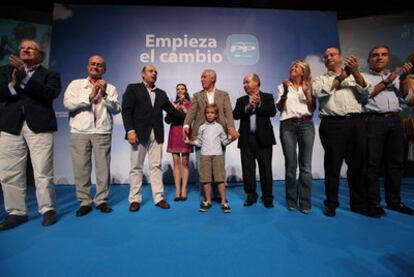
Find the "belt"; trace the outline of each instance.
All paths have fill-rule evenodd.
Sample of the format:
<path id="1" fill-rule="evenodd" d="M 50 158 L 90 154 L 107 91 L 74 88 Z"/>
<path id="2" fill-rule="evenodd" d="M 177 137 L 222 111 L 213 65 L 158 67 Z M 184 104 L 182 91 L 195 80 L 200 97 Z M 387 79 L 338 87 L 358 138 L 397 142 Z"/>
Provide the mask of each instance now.
<path id="1" fill-rule="evenodd" d="M 400 112 L 389 112 L 381 113 L 377 113 L 373 112 L 375 113 L 366 113 L 369 115 L 376 116 L 387 117 L 400 116 Z"/>
<path id="2" fill-rule="evenodd" d="M 290 121 L 296 123 L 305 122 L 303 121 L 308 121 L 312 120 L 312 115 L 308 115 L 300 117 L 295 117 L 284 120 L 286 121 Z"/>
<path id="3" fill-rule="evenodd" d="M 324 116 L 320 117 L 323 119 L 336 120 L 348 120 L 360 117 L 364 115 L 365 114 L 359 113 L 350 113 L 343 116 Z"/>

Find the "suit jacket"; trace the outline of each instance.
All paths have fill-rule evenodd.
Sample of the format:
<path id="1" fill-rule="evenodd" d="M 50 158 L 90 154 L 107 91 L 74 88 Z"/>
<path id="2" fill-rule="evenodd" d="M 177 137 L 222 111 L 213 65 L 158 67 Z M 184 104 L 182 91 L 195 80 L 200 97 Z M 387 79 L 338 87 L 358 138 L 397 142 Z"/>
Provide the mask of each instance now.
<path id="1" fill-rule="evenodd" d="M 273 128 L 270 118 L 276 115 L 276 109 L 274 99 L 272 95 L 268 93 L 264 93 L 260 91 L 261 101 L 260 107 L 257 107 L 255 111 L 256 117 L 256 137 L 260 144 L 265 147 L 268 147 L 276 144 Z M 242 149 L 247 146 L 248 142 L 248 138 L 250 133 L 250 116 L 253 112 L 246 112 L 245 107 L 249 101 L 249 96 L 245 95 L 237 99 L 236 106 L 233 112 L 234 119 L 240 119 L 240 125 L 239 130 L 240 136 L 238 140 L 238 148 Z"/>
<path id="2" fill-rule="evenodd" d="M 8 85 L 11 80 L 11 76 L 13 69 L 9 64 L 0 68 L 0 104 L 1 108 L 0 125 L 0 131 L 4 131 L 16 135 L 20 134 L 24 119 L 29 127 L 34 133 L 57 131 L 57 124 L 53 104 L 53 100 L 58 97 L 61 90 L 61 86 L 60 75 L 41 66 L 37 68 L 23 90 L 20 86 L 14 87 L 18 95 L 12 95 L 9 89 Z"/>
<path id="3" fill-rule="evenodd" d="M 165 91 L 157 88 L 155 91 L 156 96 L 155 99 L 154 106 L 152 106 L 150 96 L 144 83 L 137 83 L 133 84 L 129 84 L 123 96 L 122 103 L 122 114 L 123 122 L 126 133 L 126 138 L 129 131 L 135 130 L 139 141 L 148 141 L 152 128 L 154 133 L 157 143 L 164 143 L 164 133 L 163 110 L 172 115 L 179 118 L 184 118 L 185 114 L 180 112 L 173 107 Z"/>
<path id="4" fill-rule="evenodd" d="M 190 108 L 186 116 L 184 121 L 184 125 L 188 125 L 192 127 L 191 138 L 193 141 L 196 137 L 198 132 L 199 127 L 205 122 L 205 108 L 208 103 L 207 92 L 203 90 L 194 94 L 192 99 Z M 227 92 L 216 89 L 214 97 L 214 103 L 218 106 L 219 112 L 217 122 L 221 124 L 226 132 L 228 128 L 234 128 L 234 121 L 233 117 L 232 108 L 229 95 Z"/>

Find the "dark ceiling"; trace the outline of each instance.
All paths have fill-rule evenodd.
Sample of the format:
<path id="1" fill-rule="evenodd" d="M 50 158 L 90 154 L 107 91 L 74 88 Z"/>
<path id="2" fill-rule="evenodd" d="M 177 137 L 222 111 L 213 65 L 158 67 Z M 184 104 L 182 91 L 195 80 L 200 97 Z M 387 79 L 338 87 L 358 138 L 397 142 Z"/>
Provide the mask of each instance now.
<path id="1" fill-rule="evenodd" d="M 271 0 L 229 0 L 225 1 L 211 0 L 185 0 L 177 1 L 155 0 L 150 1 L 148 0 L 139 1 L 125 0 L 116 1 L 112 0 L 86 0 L 82 1 L 76 0 L 64 0 L 56 2 L 65 4 L 112 5 L 157 5 L 180 6 L 215 7 L 233 7 L 279 9 L 336 11 L 339 19 L 348 19 L 367 16 L 380 15 L 402 12 L 407 10 L 407 1 L 394 0 L 388 4 L 378 1 L 374 4 L 368 2 L 353 0 L 332 0 L 328 1 L 324 0 L 296 1 L 287 0 L 283 1 Z M 0 17 L 23 20 L 32 20 L 41 23 L 51 23 L 54 1 L 48 0 L 40 0 L 36 3 L 33 1 L 30 2 L 17 0 L 13 1 L 5 0 L 0 5 Z"/>

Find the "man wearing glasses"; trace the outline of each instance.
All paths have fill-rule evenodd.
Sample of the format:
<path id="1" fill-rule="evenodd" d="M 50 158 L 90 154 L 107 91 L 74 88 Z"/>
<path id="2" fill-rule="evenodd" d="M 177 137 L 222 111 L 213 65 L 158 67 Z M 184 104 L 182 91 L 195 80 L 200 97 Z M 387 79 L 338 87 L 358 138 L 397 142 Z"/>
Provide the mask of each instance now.
<path id="1" fill-rule="evenodd" d="M 120 113 L 121 109 L 116 88 L 103 79 L 103 75 L 106 70 L 106 63 L 103 57 L 96 55 L 92 55 L 88 60 L 87 68 L 89 77 L 72 81 L 66 90 L 64 96 L 64 105 L 69 111 L 69 123 L 71 130 L 71 149 L 73 166 L 76 188 L 76 194 L 77 198 L 80 203 L 80 207 L 75 214 L 78 216 L 83 216 L 87 214 L 92 210 L 91 206 L 93 202 L 96 208 L 103 213 L 110 213 L 112 210 L 108 203 L 110 176 L 111 145 L 113 122 L 113 115 Z M 95 156 L 96 188 L 96 194 L 93 200 L 90 195 L 92 163 L 92 150 Z"/>
<path id="2" fill-rule="evenodd" d="M 38 210 L 43 216 L 42 225 L 47 226 L 55 223 L 56 219 L 53 178 L 53 132 L 57 130 L 57 126 L 55 114 L 53 107 L 53 100 L 58 97 L 61 89 L 60 75 L 47 69 L 41 65 L 46 54 L 34 40 L 22 40 L 19 49 L 19 57 L 10 55 L 10 64 L 0 68 L 0 102 L 1 106 L 0 127 L 0 176 L 3 192 L 5 208 L 7 215 L 4 221 L 0 225 L 0 230 L 10 229 L 28 221 L 27 211 L 25 203 L 26 189 L 26 164 L 28 151 L 30 151 L 36 188 L 36 194 L 38 205 Z"/>

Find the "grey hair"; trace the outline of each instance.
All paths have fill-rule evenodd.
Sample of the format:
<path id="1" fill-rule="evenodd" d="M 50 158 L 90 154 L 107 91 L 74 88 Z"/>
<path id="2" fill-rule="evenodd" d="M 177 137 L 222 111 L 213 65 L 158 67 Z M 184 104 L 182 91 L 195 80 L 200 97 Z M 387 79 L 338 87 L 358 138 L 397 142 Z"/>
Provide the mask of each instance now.
<path id="1" fill-rule="evenodd" d="M 213 83 L 216 83 L 217 79 L 217 75 L 215 70 L 211 69 L 206 69 L 202 72 L 208 73 L 213 79 Z"/>
<path id="2" fill-rule="evenodd" d="M 252 80 L 253 80 L 258 83 L 259 88 L 261 83 L 259 76 L 257 75 L 259 74 L 253 73 L 252 73 L 251 76 L 252 76 Z"/>

